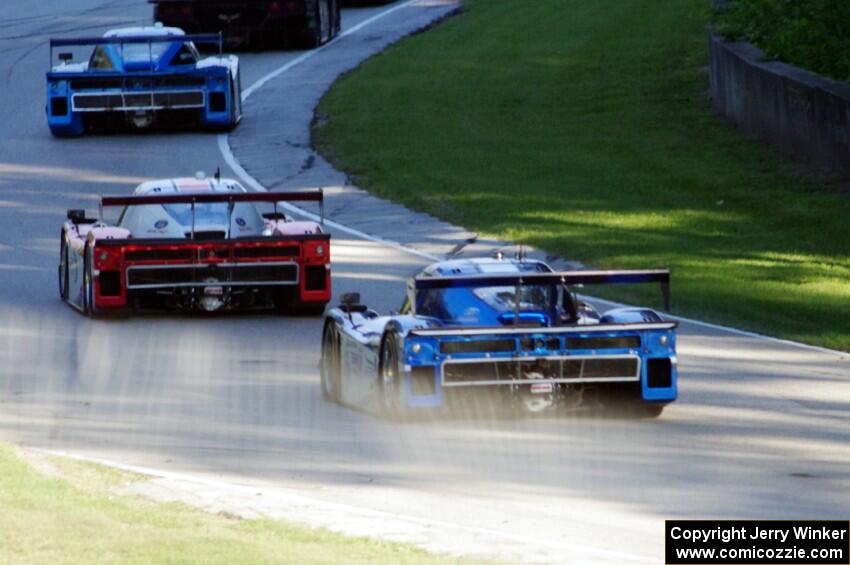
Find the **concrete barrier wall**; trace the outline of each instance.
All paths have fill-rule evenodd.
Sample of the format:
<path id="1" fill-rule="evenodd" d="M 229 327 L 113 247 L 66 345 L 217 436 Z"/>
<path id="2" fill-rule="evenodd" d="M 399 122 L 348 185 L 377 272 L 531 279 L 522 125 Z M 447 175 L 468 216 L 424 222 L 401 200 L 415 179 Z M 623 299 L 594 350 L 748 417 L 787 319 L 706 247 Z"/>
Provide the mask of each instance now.
<path id="1" fill-rule="evenodd" d="M 775 61 L 763 62 L 764 52 L 749 43 L 726 42 L 718 36 L 709 34 L 711 96 L 714 108 L 747 133 L 767 141 L 799 160 L 819 168 L 850 177 L 850 84 L 836 82 L 787 64 Z"/>

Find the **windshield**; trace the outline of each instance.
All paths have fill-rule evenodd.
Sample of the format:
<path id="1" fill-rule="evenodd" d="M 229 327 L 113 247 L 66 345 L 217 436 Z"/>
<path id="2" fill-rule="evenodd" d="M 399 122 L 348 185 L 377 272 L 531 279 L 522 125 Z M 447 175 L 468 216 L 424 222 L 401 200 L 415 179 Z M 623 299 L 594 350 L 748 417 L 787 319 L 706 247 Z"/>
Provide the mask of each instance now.
<path id="1" fill-rule="evenodd" d="M 119 44 L 116 48 L 121 56 L 125 64 L 133 64 L 152 63 L 158 61 L 169 47 L 172 43 L 133 43 Z"/>
<path id="2" fill-rule="evenodd" d="M 206 203 L 206 204 L 195 204 L 195 225 L 226 225 L 228 218 L 228 203 Z M 188 226 L 192 225 L 192 208 L 191 204 L 170 204 L 163 206 L 167 213 L 181 225 Z"/>
<path id="3" fill-rule="evenodd" d="M 471 290 L 474 295 L 495 310 L 501 312 L 514 311 L 517 297 L 516 287 L 485 287 Z M 519 292 L 519 311 L 546 311 L 550 305 L 550 295 L 549 288 L 540 286 L 521 286 Z"/>
<path id="4" fill-rule="evenodd" d="M 449 324 L 495 325 L 506 322 L 506 316 L 511 318 L 516 308 L 516 287 L 502 286 L 492 287 L 434 289 L 420 290 L 417 294 L 416 310 L 417 314 L 437 318 Z M 553 286 L 539 285 L 522 285 L 519 292 L 519 311 L 547 314 L 552 311 L 557 304 L 557 294 Z"/>

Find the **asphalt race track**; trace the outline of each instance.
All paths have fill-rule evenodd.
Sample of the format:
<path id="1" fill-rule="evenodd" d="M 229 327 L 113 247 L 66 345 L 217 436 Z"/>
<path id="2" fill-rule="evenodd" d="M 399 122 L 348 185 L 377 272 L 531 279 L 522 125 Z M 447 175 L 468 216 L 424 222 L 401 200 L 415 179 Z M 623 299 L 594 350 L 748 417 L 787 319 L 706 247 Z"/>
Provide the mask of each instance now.
<path id="1" fill-rule="evenodd" d="M 106 28 L 148 22 L 151 8 L 142 0 L 4 1 L 0 6 L 0 376 L 0 440 L 201 478 L 210 483 L 249 485 L 258 492 L 287 489 L 315 501 L 374 513 L 390 525 L 380 532 L 393 538 L 393 521 L 420 525 L 410 538 L 429 548 L 447 549 L 434 532 L 453 530 L 458 541 L 449 550 L 564 562 L 661 562 L 664 518 L 847 518 L 850 496 L 850 356 L 683 323 L 680 341 L 680 399 L 657 420 L 458 418 L 440 422 L 392 423 L 322 401 L 318 383 L 320 320 L 251 314 L 209 317 L 148 315 L 118 320 L 88 320 L 60 302 L 55 288 L 59 230 L 67 207 L 95 209 L 98 193 L 125 193 L 144 179 L 210 172 L 224 163 L 215 133 L 104 135 L 59 141 L 51 137 L 43 116 L 48 37 L 101 34 Z M 419 255 L 335 230 L 333 244 L 334 294 L 358 290 L 369 305 L 383 312 L 400 306 L 404 278 L 427 261 Z M 241 53 L 245 87 L 304 54 L 299 52 Z M 358 29 L 364 35 L 396 30 L 413 16 L 416 5 Z M 342 41 L 297 64 L 301 76 L 314 64 L 326 74 Z M 375 7 L 344 12 L 343 31 L 388 9 Z M 310 111 L 316 100 L 288 100 L 293 111 Z M 262 88 L 277 88 L 286 100 L 286 72 Z M 265 107 L 246 105 L 246 124 Z"/>

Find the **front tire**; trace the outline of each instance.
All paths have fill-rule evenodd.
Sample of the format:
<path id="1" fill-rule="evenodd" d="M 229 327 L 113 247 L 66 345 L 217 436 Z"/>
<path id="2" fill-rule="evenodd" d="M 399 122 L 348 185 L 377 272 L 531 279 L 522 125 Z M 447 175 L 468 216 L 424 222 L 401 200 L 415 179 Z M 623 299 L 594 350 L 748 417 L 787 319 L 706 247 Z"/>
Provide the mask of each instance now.
<path id="1" fill-rule="evenodd" d="M 341 374 L 340 340 L 339 331 L 334 321 L 330 320 L 325 323 L 323 332 L 320 373 L 321 379 L 321 388 L 324 399 L 336 403 L 340 402 Z"/>
<path id="2" fill-rule="evenodd" d="M 384 416 L 392 419 L 399 418 L 403 413 L 403 382 L 398 355 L 397 339 L 395 334 L 390 332 L 385 334 L 381 344 L 379 370 L 380 410 Z"/>
<path id="3" fill-rule="evenodd" d="M 655 419 L 661 416 L 664 409 L 664 405 L 656 404 L 643 404 L 634 408 L 634 417 L 641 419 Z"/>

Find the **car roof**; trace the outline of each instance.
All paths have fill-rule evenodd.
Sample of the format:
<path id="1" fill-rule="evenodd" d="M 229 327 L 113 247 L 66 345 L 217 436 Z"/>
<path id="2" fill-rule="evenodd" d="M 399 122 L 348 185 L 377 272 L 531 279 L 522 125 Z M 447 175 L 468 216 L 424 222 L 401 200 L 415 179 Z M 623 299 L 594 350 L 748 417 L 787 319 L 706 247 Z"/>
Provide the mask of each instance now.
<path id="1" fill-rule="evenodd" d="M 115 37 L 152 37 L 175 36 L 184 36 L 185 32 L 181 28 L 160 26 L 137 26 L 133 27 L 118 28 L 107 31 L 103 36 L 108 38 Z"/>
<path id="2" fill-rule="evenodd" d="M 228 178 L 222 178 L 218 180 L 214 178 L 179 177 L 174 178 L 146 181 L 137 186 L 132 193 L 135 195 L 145 195 L 167 193 L 192 193 L 213 191 L 214 192 L 244 192 L 244 188 L 235 180 Z"/>
<path id="3" fill-rule="evenodd" d="M 451 276 L 470 276 L 488 274 L 509 274 L 525 272 L 552 272 L 552 268 L 542 261 L 523 259 L 524 260 L 501 258 L 482 257 L 478 258 L 454 259 L 437 262 L 430 265 L 421 272 L 420 276 L 440 277 Z"/>

